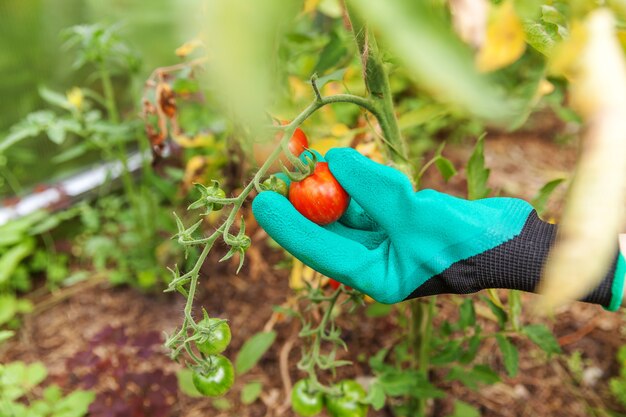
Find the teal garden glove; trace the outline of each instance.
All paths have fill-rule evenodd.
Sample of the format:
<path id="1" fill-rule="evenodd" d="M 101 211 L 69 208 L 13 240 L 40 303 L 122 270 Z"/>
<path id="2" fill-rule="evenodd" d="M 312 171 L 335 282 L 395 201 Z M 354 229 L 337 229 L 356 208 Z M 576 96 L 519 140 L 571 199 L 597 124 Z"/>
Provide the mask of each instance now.
<path id="1" fill-rule="evenodd" d="M 383 303 L 396 303 L 410 298 L 443 293 L 469 293 L 488 288 L 510 288 L 533 291 L 539 280 L 541 269 L 556 234 L 556 227 L 540 220 L 530 204 L 520 199 L 508 198 L 493 198 L 471 201 L 454 197 L 432 190 L 414 191 L 408 178 L 398 170 L 373 162 L 349 147 L 329 150 L 325 158 L 333 175 L 352 198 L 349 208 L 339 221 L 326 226 L 320 226 L 304 218 L 285 197 L 273 192 L 261 192 L 253 202 L 253 212 L 258 222 L 272 238 L 302 262 L 323 274 L 354 288 Z M 617 256 L 615 264 L 600 286 L 584 300 L 610 307 L 620 306 L 624 278 L 617 279 Z"/>

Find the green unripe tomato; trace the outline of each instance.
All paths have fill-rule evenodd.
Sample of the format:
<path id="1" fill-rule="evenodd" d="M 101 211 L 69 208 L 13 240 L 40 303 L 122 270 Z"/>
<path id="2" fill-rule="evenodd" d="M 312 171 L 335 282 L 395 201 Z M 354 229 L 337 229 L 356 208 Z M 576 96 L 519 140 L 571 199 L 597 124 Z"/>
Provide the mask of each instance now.
<path id="1" fill-rule="evenodd" d="M 225 192 L 221 188 L 217 188 L 211 193 L 211 197 L 219 198 L 221 199 L 226 198 L 226 196 Z M 216 211 L 220 210 L 223 208 L 223 204 L 215 203 L 214 202 L 211 206 L 211 210 Z"/>
<path id="2" fill-rule="evenodd" d="M 265 189 L 276 192 L 288 198 L 289 187 L 287 183 L 282 179 L 274 175 L 270 176 L 272 177 L 266 179 L 262 184 Z"/>
<path id="3" fill-rule="evenodd" d="M 227 322 L 214 318 L 205 318 L 197 324 L 204 328 L 209 329 L 207 338 L 203 341 L 196 341 L 196 345 L 199 351 L 206 355 L 213 355 L 221 353 L 227 348 L 231 340 L 231 331 Z"/>
<path id="4" fill-rule="evenodd" d="M 293 411 L 299 415 L 305 417 L 309 417 L 317 415 L 322 411 L 324 403 L 323 395 L 321 391 L 315 392 L 310 392 L 308 388 L 308 384 L 307 380 L 299 380 L 294 386 L 291 392 L 291 402 Z"/>
<path id="5" fill-rule="evenodd" d="M 326 406 L 331 417 L 364 417 L 367 415 L 369 406 L 361 402 L 366 398 L 366 393 L 364 389 L 360 384 L 353 380 L 341 380 L 335 387 L 341 391 L 341 395 L 337 396 L 326 396 Z"/>
<path id="6" fill-rule="evenodd" d="M 195 387 L 201 394 L 211 397 L 218 397 L 223 395 L 230 390 L 234 382 L 234 369 L 232 364 L 229 359 L 221 355 L 214 355 L 207 358 L 207 366 L 204 368 L 197 368 L 193 371 L 192 380 Z"/>

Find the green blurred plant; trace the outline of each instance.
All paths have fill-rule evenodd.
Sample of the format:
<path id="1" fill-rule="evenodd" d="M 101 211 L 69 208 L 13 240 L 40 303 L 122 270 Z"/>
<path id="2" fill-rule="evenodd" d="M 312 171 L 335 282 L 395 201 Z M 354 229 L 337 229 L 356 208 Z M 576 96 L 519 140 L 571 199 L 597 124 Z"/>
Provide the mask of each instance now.
<path id="1" fill-rule="evenodd" d="M 92 391 L 77 390 L 66 395 L 57 385 L 50 385 L 44 388 L 40 397 L 35 394 L 42 390 L 41 384 L 48 376 L 46 367 L 41 363 L 26 364 L 22 362 L 13 362 L 5 364 L 0 364 L 0 415 L 14 417 L 81 417 L 87 415 L 89 406 L 96 396 Z"/>
<path id="2" fill-rule="evenodd" d="M 132 114 L 122 117 L 118 108 L 134 97 L 114 88 L 113 77 L 119 82 L 132 83 L 139 68 L 137 54 L 119 36 L 119 27 L 95 24 L 76 26 L 63 31 L 66 49 L 75 51 L 74 70 L 84 69 L 92 71 L 92 79 L 97 81 L 94 89 L 87 87 L 75 87 L 64 95 L 41 86 L 40 95 L 51 108 L 29 114 L 19 123 L 11 128 L 10 132 L 0 143 L 0 154 L 26 139 L 45 135 L 63 150 L 51 158 L 59 165 L 78 158 L 93 159 L 94 155 L 100 160 L 121 164 L 121 179 L 123 195 L 96 202 L 94 206 L 81 205 L 79 217 L 83 220 L 84 232 L 80 234 L 78 247 L 80 254 L 89 258 L 97 270 L 107 270 L 112 283 L 136 285 L 144 290 L 163 286 L 163 275 L 158 265 L 169 253 L 160 254 L 160 232 L 170 230 L 174 224 L 161 206 L 164 200 L 175 201 L 176 189 L 158 187 L 164 183 L 153 171 L 148 156 L 150 145 L 140 120 Z M 141 157 L 141 179 L 136 182 L 129 166 L 129 150 L 138 150 Z M 110 182 L 100 193 L 113 186 Z M 59 275 L 62 270 L 48 270 Z"/>
<path id="3" fill-rule="evenodd" d="M 30 312 L 33 307 L 31 302 L 19 296 L 33 290 L 33 277 L 39 273 L 45 274 L 47 289 L 54 290 L 60 286 L 68 284 L 79 277 L 75 274 L 70 274 L 68 267 L 68 255 L 55 250 L 53 239 L 49 232 L 53 228 L 62 222 L 77 215 L 77 210 L 68 210 L 63 212 L 52 214 L 40 211 L 0 226 L 0 328 L 4 327 L 15 328 L 19 327 L 19 315 Z"/>

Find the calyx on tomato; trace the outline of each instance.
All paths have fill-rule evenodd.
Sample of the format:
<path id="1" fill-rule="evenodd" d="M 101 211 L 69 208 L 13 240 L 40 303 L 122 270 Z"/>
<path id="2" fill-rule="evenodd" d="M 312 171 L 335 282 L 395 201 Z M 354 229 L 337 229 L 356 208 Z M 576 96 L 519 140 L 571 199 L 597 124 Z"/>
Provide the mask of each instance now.
<path id="1" fill-rule="evenodd" d="M 200 198 L 189 205 L 188 210 L 196 209 L 202 207 L 206 207 L 207 211 L 205 214 L 222 209 L 224 205 L 218 201 L 226 198 L 226 194 L 220 187 L 217 181 L 213 180 L 211 186 L 206 186 L 197 183 L 193 184 L 200 193 Z"/>

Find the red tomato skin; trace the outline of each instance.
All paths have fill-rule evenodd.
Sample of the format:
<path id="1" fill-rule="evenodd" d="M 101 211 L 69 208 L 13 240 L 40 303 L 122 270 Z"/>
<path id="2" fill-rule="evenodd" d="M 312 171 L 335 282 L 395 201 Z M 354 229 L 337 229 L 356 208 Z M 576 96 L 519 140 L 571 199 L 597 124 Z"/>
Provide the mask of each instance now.
<path id="1" fill-rule="evenodd" d="M 300 156 L 301 153 L 309 147 L 308 139 L 304 132 L 300 128 L 296 128 L 289 142 L 288 147 L 290 152 L 296 156 Z M 286 121 L 282 121 L 281 124 L 286 125 L 291 122 Z M 281 133 L 278 138 L 282 137 Z"/>
<path id="2" fill-rule="evenodd" d="M 331 278 L 329 278 L 328 284 L 333 290 L 337 290 L 340 287 L 341 283 Z M 349 286 L 346 286 L 346 289 L 350 290 L 353 289 Z"/>
<path id="3" fill-rule="evenodd" d="M 350 197 L 347 193 L 334 177 L 330 171 L 326 162 L 318 162 L 313 173 L 302 181 L 291 183 L 289 191 L 289 199 L 292 204 L 303 216 L 317 224 L 322 225 L 326 225 L 334 222 L 340 218 L 346 210 L 350 201 Z"/>

